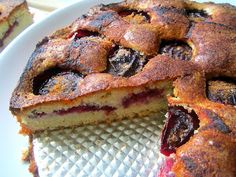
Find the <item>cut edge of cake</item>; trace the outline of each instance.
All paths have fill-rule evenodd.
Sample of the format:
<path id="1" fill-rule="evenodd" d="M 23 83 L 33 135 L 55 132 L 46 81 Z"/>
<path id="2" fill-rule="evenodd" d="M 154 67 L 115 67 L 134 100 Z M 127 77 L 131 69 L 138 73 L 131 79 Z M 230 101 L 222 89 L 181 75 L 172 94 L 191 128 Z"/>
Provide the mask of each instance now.
<path id="1" fill-rule="evenodd" d="M 127 88 L 120 88 L 108 90 L 104 90 L 88 95 L 71 100 L 56 102 L 49 102 L 45 104 L 29 107 L 16 116 L 21 125 L 23 133 L 30 134 L 37 131 L 48 130 L 78 126 L 86 124 L 104 122 L 110 122 L 114 120 L 119 120 L 126 118 L 141 117 L 167 110 L 167 95 L 171 95 L 173 91 L 172 85 L 170 81 L 160 81 L 143 86 Z"/>
<path id="2" fill-rule="evenodd" d="M 16 36 L 31 24 L 33 23 L 33 16 L 29 11 L 26 1 L 25 1 L 20 4 L 16 6 L 15 7 L 11 12 L 9 12 L 8 16 L 3 16 L 6 14 L 2 14 L 2 16 L 0 16 L 0 31 L 1 29 L 0 36 L 0 51 L 2 51 Z M 3 8 L 8 8 L 7 3 L 0 6 Z M 5 9 L 0 9 L 3 10 Z"/>

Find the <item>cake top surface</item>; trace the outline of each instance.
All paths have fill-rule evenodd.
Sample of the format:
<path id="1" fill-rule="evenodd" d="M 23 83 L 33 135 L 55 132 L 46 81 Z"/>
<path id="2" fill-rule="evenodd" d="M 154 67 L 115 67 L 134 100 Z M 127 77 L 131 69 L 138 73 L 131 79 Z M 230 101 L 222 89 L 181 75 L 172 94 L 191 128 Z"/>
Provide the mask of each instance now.
<path id="1" fill-rule="evenodd" d="M 124 2 L 108 5 L 100 5 L 93 8 L 85 15 L 79 18 L 69 26 L 59 30 L 50 36 L 46 37 L 38 43 L 35 50 L 31 56 L 11 99 L 11 109 L 13 112 L 39 104 L 71 100 L 95 92 L 125 87 L 134 87 L 163 80 L 171 80 L 188 75 L 195 75 L 196 72 L 203 73 L 201 77 L 203 82 L 209 78 L 216 77 L 229 77 L 233 79 L 236 77 L 235 66 L 236 68 L 236 40 L 236 8 L 228 4 L 199 3 L 192 1 L 174 0 L 157 0 L 143 1 L 129 0 Z M 201 90 L 201 97 L 205 97 L 205 86 L 200 85 L 194 89 Z"/>

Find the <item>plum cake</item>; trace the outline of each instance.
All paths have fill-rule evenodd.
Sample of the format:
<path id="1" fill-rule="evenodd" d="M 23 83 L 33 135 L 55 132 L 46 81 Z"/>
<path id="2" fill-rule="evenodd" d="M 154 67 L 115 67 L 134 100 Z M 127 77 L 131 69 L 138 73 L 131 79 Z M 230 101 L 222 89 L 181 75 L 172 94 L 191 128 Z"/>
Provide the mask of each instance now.
<path id="1" fill-rule="evenodd" d="M 156 113 L 166 111 L 166 119 L 162 134 L 160 152 L 165 155 L 167 160 L 160 172 L 159 176 L 236 176 L 236 56 L 236 8 L 229 4 L 201 3 L 185 0 L 129 0 L 119 3 L 97 6 L 65 28 L 58 30 L 38 43 L 27 64 L 17 86 L 14 91 L 10 103 L 10 110 L 16 117 L 22 128 L 22 133 L 31 134 L 40 131 L 57 129 L 104 121 L 108 122 L 125 118 L 140 117 L 146 116 Z"/>
<path id="2" fill-rule="evenodd" d="M 6 45 L 24 29 L 32 23 L 33 21 L 32 15 L 30 13 L 27 4 L 25 0 L 3 0 L 5 1 L 0 1 L 0 51 L 3 50 Z"/>

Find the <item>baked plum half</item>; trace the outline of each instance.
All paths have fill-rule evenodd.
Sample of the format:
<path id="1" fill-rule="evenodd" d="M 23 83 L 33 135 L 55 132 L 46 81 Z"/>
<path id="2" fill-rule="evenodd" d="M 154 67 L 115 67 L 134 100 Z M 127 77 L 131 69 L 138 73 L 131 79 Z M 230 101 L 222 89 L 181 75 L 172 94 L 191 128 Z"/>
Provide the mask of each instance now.
<path id="1" fill-rule="evenodd" d="M 199 121 L 198 117 L 194 111 L 190 111 L 186 109 L 181 106 L 172 106 L 168 108 L 168 110 L 166 122 L 163 129 L 161 139 L 161 153 L 167 156 L 171 155 L 170 154 L 175 152 L 177 148 L 187 142 L 194 133 L 194 129 L 195 130 L 199 128 Z"/>

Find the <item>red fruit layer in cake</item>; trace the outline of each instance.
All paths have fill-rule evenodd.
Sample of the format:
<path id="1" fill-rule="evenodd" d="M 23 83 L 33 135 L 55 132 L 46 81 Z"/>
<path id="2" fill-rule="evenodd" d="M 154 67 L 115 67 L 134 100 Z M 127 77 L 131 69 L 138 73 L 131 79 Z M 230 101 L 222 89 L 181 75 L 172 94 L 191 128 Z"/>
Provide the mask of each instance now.
<path id="1" fill-rule="evenodd" d="M 141 103 L 146 103 L 150 100 L 148 99 L 155 98 L 159 98 L 163 96 L 164 90 L 165 89 L 153 89 L 139 93 L 135 94 L 131 94 L 130 96 L 126 97 L 122 100 L 122 104 L 124 108 L 128 108 L 131 105 L 138 102 Z"/>
<path id="2" fill-rule="evenodd" d="M 14 29 L 18 24 L 18 21 L 15 21 L 11 26 L 10 25 L 8 29 L 2 38 L 0 40 L 0 46 L 1 48 L 4 44 L 4 40 L 11 34 Z"/>
<path id="3" fill-rule="evenodd" d="M 99 107 L 101 106 L 89 105 L 80 105 L 82 106 L 73 107 L 66 110 L 62 110 L 64 109 L 56 111 L 52 112 L 55 113 L 59 115 L 64 115 L 70 113 L 76 113 L 96 111 L 105 111 L 106 113 L 107 114 L 108 114 L 116 109 L 115 107 L 109 106 L 103 106 Z"/>
<path id="4" fill-rule="evenodd" d="M 93 105 L 85 104 L 86 105 L 81 105 L 72 107 L 67 109 L 54 110 L 54 111 L 50 113 L 40 112 L 35 110 L 35 111 L 31 112 L 33 113 L 28 117 L 33 119 L 36 118 L 41 118 L 45 116 L 55 115 L 59 115 L 62 116 L 67 114 L 76 113 L 89 112 L 100 111 L 104 111 L 107 115 L 118 108 L 111 106 L 107 105 L 101 106 L 97 105 Z M 133 104 L 135 103 L 139 103 L 143 104 L 147 103 L 153 98 L 161 98 L 163 93 L 164 93 L 164 89 L 151 89 L 149 90 L 134 94 L 130 94 L 129 96 L 123 98 L 122 100 L 122 104 L 124 108 L 128 108 L 129 107 Z"/>
<path id="5" fill-rule="evenodd" d="M 39 118 L 43 117 L 47 115 L 47 116 L 52 115 L 62 115 L 60 116 L 72 113 L 79 113 L 86 112 L 101 111 L 105 111 L 107 115 L 108 114 L 116 109 L 115 107 L 107 106 L 103 106 L 99 107 L 101 106 L 89 105 L 82 105 L 75 107 L 71 107 L 71 108 L 64 110 L 66 109 L 57 110 L 53 111 L 53 112 L 48 114 L 44 112 L 40 112 L 34 111 L 32 115 L 31 114 L 30 118 Z"/>

